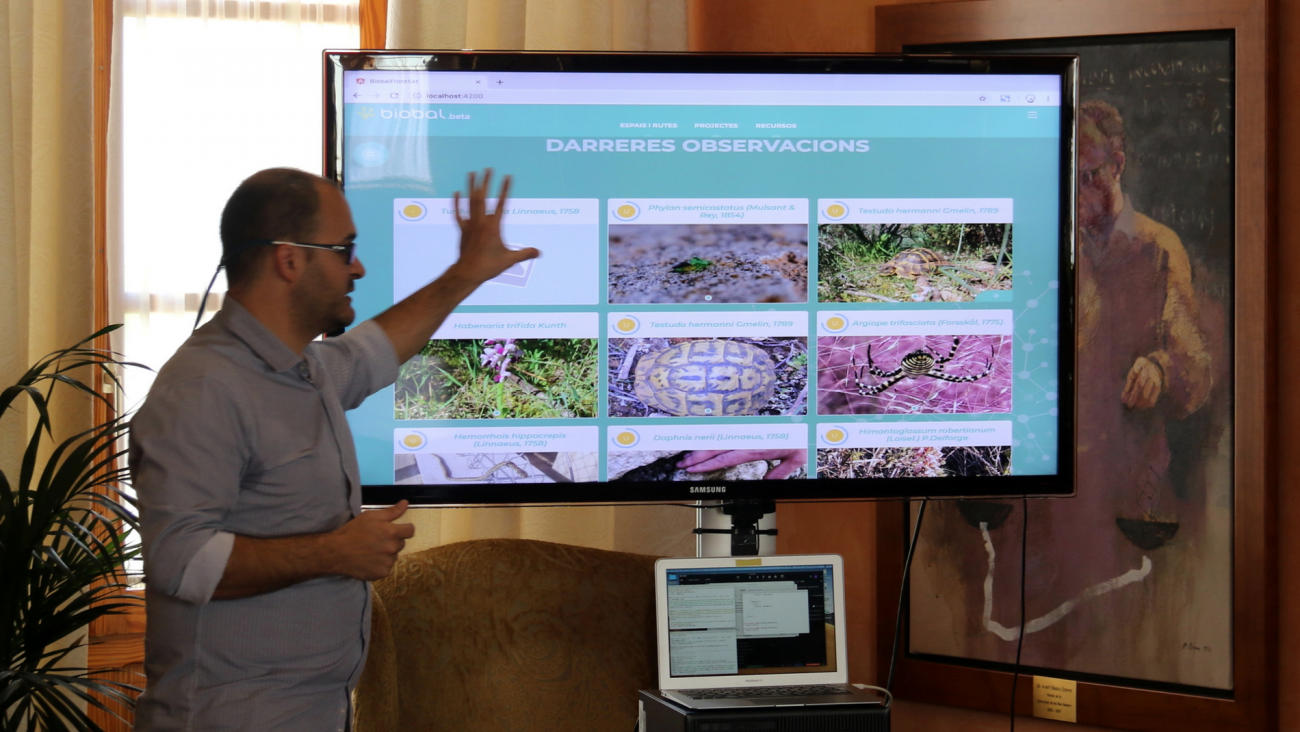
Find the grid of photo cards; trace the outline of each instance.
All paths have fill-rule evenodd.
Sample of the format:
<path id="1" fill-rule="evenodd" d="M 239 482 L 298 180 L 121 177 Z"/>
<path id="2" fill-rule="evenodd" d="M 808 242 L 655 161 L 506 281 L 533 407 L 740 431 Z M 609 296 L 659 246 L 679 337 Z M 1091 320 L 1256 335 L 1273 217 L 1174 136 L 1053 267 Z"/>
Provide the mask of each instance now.
<path id="1" fill-rule="evenodd" d="M 400 485 L 655 481 L 797 480 L 814 476 L 845 479 L 1008 475 L 1012 473 L 1017 344 L 1013 205 L 1010 199 L 515 199 L 508 204 L 506 235 L 512 246 L 539 246 L 545 255 L 486 284 L 442 325 L 422 352 L 403 366 L 393 392 L 393 482 Z M 455 225 L 450 202 L 440 199 L 394 199 L 397 296 L 440 273 L 454 259 Z"/>

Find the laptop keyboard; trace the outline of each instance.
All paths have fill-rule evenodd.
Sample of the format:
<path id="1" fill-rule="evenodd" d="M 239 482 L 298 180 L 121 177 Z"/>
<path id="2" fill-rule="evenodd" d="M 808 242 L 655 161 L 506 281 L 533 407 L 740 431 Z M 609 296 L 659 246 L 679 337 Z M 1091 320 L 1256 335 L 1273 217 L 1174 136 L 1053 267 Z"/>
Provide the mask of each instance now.
<path id="1" fill-rule="evenodd" d="M 677 692 L 690 698 L 699 700 L 712 699 L 751 698 L 829 695 L 852 695 L 852 692 L 839 685 L 803 685 L 799 686 L 783 686 L 681 690 Z"/>

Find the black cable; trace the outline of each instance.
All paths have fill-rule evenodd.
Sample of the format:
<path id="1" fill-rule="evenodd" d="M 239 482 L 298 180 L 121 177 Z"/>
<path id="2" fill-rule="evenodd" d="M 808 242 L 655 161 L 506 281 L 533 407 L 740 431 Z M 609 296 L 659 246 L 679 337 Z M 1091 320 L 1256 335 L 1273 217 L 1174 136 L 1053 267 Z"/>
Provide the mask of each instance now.
<path id="1" fill-rule="evenodd" d="M 221 271 L 223 265 L 219 264 L 214 274 L 202 296 L 198 306 L 198 310 L 192 331 L 198 328 L 206 306 L 206 302 L 217 277 Z"/>
<path id="2" fill-rule="evenodd" d="M 1010 731 L 1015 732 L 1015 701 L 1024 637 L 1026 633 L 1025 623 L 1026 619 L 1025 602 L 1027 542 L 1027 520 L 1028 506 L 1027 499 L 1022 498 L 1022 547 L 1020 575 L 1020 619 L 1015 664 L 1013 668 L 1013 683 L 1011 695 L 1010 716 Z"/>
<path id="3" fill-rule="evenodd" d="M 892 695 L 892 681 L 894 677 L 895 667 L 899 649 L 902 625 L 902 616 L 905 600 L 908 590 L 912 560 L 928 499 L 922 499 L 913 528 L 905 558 L 905 562 L 899 600 L 896 615 L 896 619 L 893 643 L 885 689 Z"/>

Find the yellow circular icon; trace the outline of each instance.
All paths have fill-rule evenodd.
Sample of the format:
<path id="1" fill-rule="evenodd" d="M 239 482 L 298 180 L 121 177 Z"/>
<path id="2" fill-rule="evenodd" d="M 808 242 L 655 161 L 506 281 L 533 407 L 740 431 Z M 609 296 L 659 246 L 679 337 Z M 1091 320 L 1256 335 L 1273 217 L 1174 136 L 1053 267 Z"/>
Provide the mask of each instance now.
<path id="1" fill-rule="evenodd" d="M 842 441 L 847 437 L 844 431 L 838 428 L 832 428 L 825 433 L 825 439 L 831 443 L 837 443 Z"/>
<path id="2" fill-rule="evenodd" d="M 630 218 L 636 214 L 636 208 L 630 204 L 624 204 L 617 208 L 617 215 L 621 218 Z"/>
<path id="3" fill-rule="evenodd" d="M 845 321 L 842 317 L 834 316 L 827 319 L 826 324 L 827 329 L 834 331 L 843 329 L 846 325 Z"/>
<path id="4" fill-rule="evenodd" d="M 621 318 L 616 324 L 617 329 L 622 332 L 629 332 L 635 329 L 636 323 L 632 318 Z"/>
<path id="5" fill-rule="evenodd" d="M 423 207 L 417 204 L 409 204 L 403 208 L 403 214 L 408 218 L 416 218 L 421 216 L 424 212 Z"/>
<path id="6" fill-rule="evenodd" d="M 826 212 L 827 216 L 833 218 L 838 218 L 844 216 L 847 212 L 845 206 L 838 204 L 833 204 L 827 207 Z"/>
<path id="7" fill-rule="evenodd" d="M 627 446 L 633 444 L 636 440 L 636 436 L 631 432 L 624 432 L 617 435 L 615 439 L 621 445 Z"/>
<path id="8" fill-rule="evenodd" d="M 403 438 L 403 444 L 410 448 L 419 448 L 424 442 L 423 436 L 417 433 L 411 433 Z"/>

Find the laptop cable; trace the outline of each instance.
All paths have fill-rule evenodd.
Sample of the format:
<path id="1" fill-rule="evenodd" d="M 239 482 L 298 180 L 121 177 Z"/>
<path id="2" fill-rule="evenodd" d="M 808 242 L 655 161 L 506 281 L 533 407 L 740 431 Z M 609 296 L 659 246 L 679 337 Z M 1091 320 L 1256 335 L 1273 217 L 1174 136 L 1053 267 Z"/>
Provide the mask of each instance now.
<path id="1" fill-rule="evenodd" d="M 922 499 L 916 517 L 905 558 L 902 582 L 897 610 L 893 642 L 885 689 L 892 701 L 892 685 L 900 642 L 903 616 L 904 603 L 908 593 L 911 565 L 928 499 Z"/>

